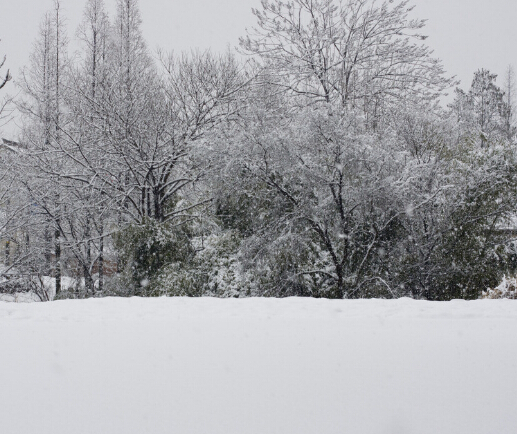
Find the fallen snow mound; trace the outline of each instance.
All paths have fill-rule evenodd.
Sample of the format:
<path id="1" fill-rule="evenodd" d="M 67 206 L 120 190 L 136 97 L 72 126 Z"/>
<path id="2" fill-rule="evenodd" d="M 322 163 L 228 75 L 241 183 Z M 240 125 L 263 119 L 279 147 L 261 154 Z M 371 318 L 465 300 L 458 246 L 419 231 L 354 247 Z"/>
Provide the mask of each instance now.
<path id="1" fill-rule="evenodd" d="M 144 299 L 132 298 L 21 304 L 0 302 L 0 432 L 12 434 L 364 434 L 514 434 L 517 429 L 517 302 L 509 300 L 458 301 L 437 303 L 409 300 L 382 300 L 336 301 L 308 299 Z"/>

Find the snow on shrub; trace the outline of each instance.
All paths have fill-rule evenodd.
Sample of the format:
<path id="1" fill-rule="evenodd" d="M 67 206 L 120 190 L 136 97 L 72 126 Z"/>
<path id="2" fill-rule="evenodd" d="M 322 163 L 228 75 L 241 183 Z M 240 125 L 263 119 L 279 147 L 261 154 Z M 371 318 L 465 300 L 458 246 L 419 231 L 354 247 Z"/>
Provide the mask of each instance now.
<path id="1" fill-rule="evenodd" d="M 504 276 L 502 281 L 496 288 L 492 289 L 489 288 L 487 291 L 483 292 L 482 298 L 489 299 L 517 299 L 517 277 L 508 277 Z"/>

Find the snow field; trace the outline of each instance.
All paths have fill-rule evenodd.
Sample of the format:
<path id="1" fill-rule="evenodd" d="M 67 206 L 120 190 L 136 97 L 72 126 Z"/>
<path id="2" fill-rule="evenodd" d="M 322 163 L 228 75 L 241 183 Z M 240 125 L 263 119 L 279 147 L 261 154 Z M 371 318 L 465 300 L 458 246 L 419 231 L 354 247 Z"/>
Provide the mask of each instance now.
<path id="1" fill-rule="evenodd" d="M 405 299 L 392 300 L 242 299 L 196 299 L 174 298 L 144 299 L 132 298 L 21 304 L 0 302 L 0 433 L 17 434 L 361 434 L 515 434 L 517 430 L 517 302 L 507 300 L 454 301 L 442 304 Z"/>

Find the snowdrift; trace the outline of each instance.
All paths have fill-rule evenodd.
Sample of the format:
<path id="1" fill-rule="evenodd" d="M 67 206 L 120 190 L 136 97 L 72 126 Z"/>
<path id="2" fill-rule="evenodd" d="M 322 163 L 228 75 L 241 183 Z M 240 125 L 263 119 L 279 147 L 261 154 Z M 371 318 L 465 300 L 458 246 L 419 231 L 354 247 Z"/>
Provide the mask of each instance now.
<path id="1" fill-rule="evenodd" d="M 517 302 L 508 300 L 459 301 L 436 303 L 405 299 L 385 301 L 378 300 L 338 301 L 307 299 L 141 299 L 133 298 L 22 304 L 0 302 L 0 432 L 12 434 L 410 434 L 514 434 L 517 430 Z"/>

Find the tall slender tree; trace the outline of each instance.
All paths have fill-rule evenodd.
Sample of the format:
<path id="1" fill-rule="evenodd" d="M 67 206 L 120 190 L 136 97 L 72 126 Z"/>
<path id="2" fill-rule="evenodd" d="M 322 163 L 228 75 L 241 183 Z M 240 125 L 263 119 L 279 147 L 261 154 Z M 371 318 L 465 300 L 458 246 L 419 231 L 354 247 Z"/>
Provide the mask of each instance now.
<path id="1" fill-rule="evenodd" d="M 21 83 L 25 98 L 19 106 L 31 121 L 31 126 L 25 130 L 25 139 L 31 150 L 30 164 L 39 169 L 32 172 L 26 183 L 33 201 L 37 202 L 47 220 L 47 228 L 45 229 L 46 249 L 45 257 L 48 268 L 52 268 L 55 279 L 56 294 L 61 291 L 62 262 L 61 229 L 62 199 L 57 176 L 44 176 L 59 172 L 62 161 L 58 156 L 64 144 L 63 129 L 66 122 L 64 104 L 65 77 L 68 66 L 67 46 L 68 42 L 60 0 L 54 0 L 53 10 L 46 14 L 40 26 L 40 32 L 32 53 L 30 67 L 23 71 Z"/>
<path id="2" fill-rule="evenodd" d="M 11 99 L 9 98 L 5 98 L 0 101 L 0 121 L 4 122 L 6 117 L 7 117 L 5 113 L 7 107 Z M 0 77 L 0 89 L 3 89 L 8 82 L 12 79 L 9 68 L 5 73 L 5 75 L 1 74 Z M 0 62 L 0 71 L 4 67 L 6 60 L 6 55 Z"/>
<path id="3" fill-rule="evenodd" d="M 104 106 L 109 85 L 109 67 L 110 25 L 103 0 L 88 0 L 85 7 L 82 21 L 77 31 L 82 47 L 81 54 L 81 62 L 74 74 L 73 90 L 70 95 L 69 106 L 73 114 L 73 125 L 67 138 L 69 145 L 65 156 L 72 166 L 68 172 L 60 175 L 83 173 L 86 177 L 91 175 L 91 166 L 98 167 L 105 151 L 105 130 L 107 123 Z M 96 180 L 90 177 L 91 184 L 75 180 L 68 180 L 75 188 L 74 203 L 69 205 L 78 212 L 68 213 L 68 237 L 70 241 L 70 249 L 82 269 L 86 290 L 91 293 L 95 292 L 93 273 L 95 269 L 99 272 L 98 289 L 103 291 L 104 257 L 104 232 L 110 211 L 102 191 L 96 188 Z"/>
<path id="4" fill-rule="evenodd" d="M 504 101 L 506 106 L 506 110 L 504 114 L 505 122 L 505 129 L 508 140 L 513 140 L 517 132 L 517 128 L 515 122 L 515 91 L 516 93 L 515 74 L 514 69 L 512 65 L 509 65 L 505 73 L 504 80 L 503 88 L 504 94 Z"/>
<path id="5" fill-rule="evenodd" d="M 511 107 L 506 103 L 504 93 L 496 83 L 497 75 L 485 69 L 481 69 L 475 72 L 470 89 L 466 92 L 459 88 L 456 89 L 456 96 L 451 106 L 463 131 L 463 136 L 469 140 L 477 142 L 481 147 L 485 147 L 495 142 L 507 140 L 511 133 L 509 122 L 511 115 Z"/>

